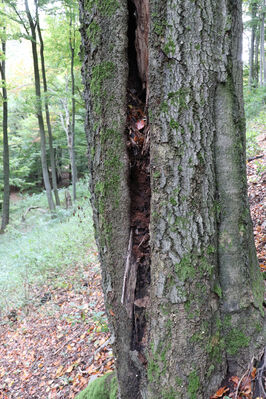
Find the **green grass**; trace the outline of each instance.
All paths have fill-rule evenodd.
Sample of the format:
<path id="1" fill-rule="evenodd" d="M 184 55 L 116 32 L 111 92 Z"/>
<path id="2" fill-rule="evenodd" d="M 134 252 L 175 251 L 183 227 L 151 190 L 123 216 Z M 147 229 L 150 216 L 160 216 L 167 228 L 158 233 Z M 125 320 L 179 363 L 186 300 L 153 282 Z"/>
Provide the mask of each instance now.
<path id="1" fill-rule="evenodd" d="M 254 88 L 251 89 L 246 86 L 244 89 L 245 112 L 247 120 L 250 120 L 255 119 L 263 110 L 265 113 L 266 99 L 266 87 L 262 87 Z"/>
<path id="2" fill-rule="evenodd" d="M 78 264 L 86 264 L 95 261 L 95 247 L 92 220 L 92 213 L 89 201 L 88 182 L 84 180 L 77 184 L 77 201 L 74 207 L 67 210 L 62 207 L 58 208 L 52 218 L 47 209 L 47 201 L 45 193 L 31 195 L 24 195 L 21 199 L 12 204 L 11 211 L 11 222 L 6 233 L 0 236 L 0 290 L 2 294 L 0 298 L 0 310 L 5 311 L 13 307 L 21 306 L 31 299 L 31 288 L 47 283 L 48 280 L 53 282 L 59 278 L 67 278 L 66 270 Z M 42 210 L 33 210 L 28 213 L 24 222 L 20 219 L 29 206 L 40 206 Z M 60 196 L 63 202 L 64 190 L 60 190 Z"/>
<path id="3" fill-rule="evenodd" d="M 258 136 L 264 133 L 265 135 L 266 117 L 266 109 L 260 111 L 259 115 L 250 120 L 247 120 L 246 129 L 246 145 L 247 157 L 251 157 L 262 153 L 264 151 L 260 147 L 258 143 Z"/>
<path id="4" fill-rule="evenodd" d="M 250 89 L 246 87 L 244 90 L 245 107 L 246 121 L 246 145 L 247 157 L 255 156 L 262 153 L 262 148 L 259 147 L 258 142 L 258 136 L 265 132 L 266 120 L 266 88 L 260 87 L 256 89 Z"/>

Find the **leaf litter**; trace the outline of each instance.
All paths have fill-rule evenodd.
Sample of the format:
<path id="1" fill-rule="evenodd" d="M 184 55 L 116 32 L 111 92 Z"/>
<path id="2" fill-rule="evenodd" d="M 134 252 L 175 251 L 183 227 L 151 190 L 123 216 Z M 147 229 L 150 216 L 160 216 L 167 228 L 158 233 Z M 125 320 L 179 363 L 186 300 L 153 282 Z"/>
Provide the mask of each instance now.
<path id="1" fill-rule="evenodd" d="M 83 274 L 78 285 L 64 282 L 58 287 L 51 289 L 47 286 L 42 288 L 38 298 L 47 298 L 44 302 L 38 299 L 31 303 L 28 315 L 21 309 L 16 309 L 16 317 L 13 322 L 6 315 L 0 326 L 0 399 L 11 399 L 15 398 L 24 399 L 29 398 L 33 399 L 74 398 L 78 392 L 85 388 L 91 379 L 113 369 L 113 358 L 106 318 L 105 316 L 99 264 L 95 265 L 89 264 L 83 270 Z M 71 282 L 71 272 L 73 276 L 78 270 L 68 270 L 66 274 Z"/>

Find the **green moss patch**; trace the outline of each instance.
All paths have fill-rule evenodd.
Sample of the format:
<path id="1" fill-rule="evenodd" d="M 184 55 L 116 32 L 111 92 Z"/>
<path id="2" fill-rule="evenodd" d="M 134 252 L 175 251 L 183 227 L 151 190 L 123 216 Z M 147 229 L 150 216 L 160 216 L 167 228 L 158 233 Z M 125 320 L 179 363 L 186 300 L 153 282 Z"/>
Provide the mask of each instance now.
<path id="1" fill-rule="evenodd" d="M 188 379 L 188 390 L 189 398 L 192 399 L 197 399 L 197 393 L 200 387 L 200 381 L 199 377 L 196 372 L 197 371 L 194 371 L 190 373 Z"/>
<path id="2" fill-rule="evenodd" d="M 98 378 L 92 382 L 81 392 L 76 396 L 76 399 L 117 399 L 117 395 L 118 391 L 117 381 L 116 377 L 114 373 L 108 373 L 103 376 Z"/>
<path id="3" fill-rule="evenodd" d="M 225 339 L 226 343 L 226 349 L 230 356 L 231 355 L 235 355 L 239 350 L 240 349 L 244 347 L 248 347 L 250 342 L 250 337 L 246 336 L 242 331 L 236 328 L 234 328 L 226 335 Z"/>

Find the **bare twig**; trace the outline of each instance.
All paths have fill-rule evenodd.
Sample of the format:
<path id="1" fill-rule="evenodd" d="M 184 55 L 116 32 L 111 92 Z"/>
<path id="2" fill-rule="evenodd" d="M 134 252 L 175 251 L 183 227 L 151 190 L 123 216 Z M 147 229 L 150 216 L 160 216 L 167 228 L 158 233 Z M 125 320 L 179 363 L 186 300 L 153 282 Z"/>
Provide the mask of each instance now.
<path id="1" fill-rule="evenodd" d="M 55 351 L 53 355 L 55 355 L 61 351 L 64 347 L 72 341 L 79 335 L 80 335 L 80 331 L 79 330 L 77 334 L 76 334 L 70 339 L 65 342 L 64 343 L 56 352 Z"/>
<path id="2" fill-rule="evenodd" d="M 22 214 L 22 221 L 24 222 L 28 213 L 29 212 L 33 209 L 39 209 L 43 212 L 46 212 L 46 210 L 38 206 L 32 206 L 28 208 L 24 214 L 23 216 Z"/>
<path id="3" fill-rule="evenodd" d="M 87 366 L 89 366 L 93 363 L 95 355 L 101 351 L 108 345 L 111 343 L 111 337 L 109 338 L 101 345 L 94 351 L 93 356 L 91 356 L 87 363 Z"/>
<path id="4" fill-rule="evenodd" d="M 265 157 L 264 156 L 264 154 L 260 154 L 262 155 L 252 156 L 254 157 L 249 157 L 247 161 L 249 162 L 254 160 L 257 159 Z"/>
<path id="5" fill-rule="evenodd" d="M 240 386 L 243 380 L 246 376 L 250 376 L 251 374 L 254 361 L 254 357 L 253 357 L 250 363 L 249 368 L 249 369 L 245 371 L 245 372 L 240 379 L 238 383 L 237 388 L 235 394 L 235 399 L 239 398 L 238 397 L 238 394 Z"/>
<path id="6" fill-rule="evenodd" d="M 264 384 L 263 379 L 264 378 L 263 375 L 266 371 L 266 348 L 265 346 L 264 350 L 260 364 L 260 367 L 257 369 L 256 378 L 257 387 L 255 388 L 259 391 L 255 393 L 260 397 L 266 397 L 266 393 Z"/>
<path id="7" fill-rule="evenodd" d="M 131 228 L 129 239 L 129 241 L 127 253 L 125 270 L 124 275 L 122 291 L 121 302 L 123 304 L 125 304 L 125 295 L 126 285 L 129 273 L 131 256 L 132 249 L 133 235 L 133 229 Z"/>

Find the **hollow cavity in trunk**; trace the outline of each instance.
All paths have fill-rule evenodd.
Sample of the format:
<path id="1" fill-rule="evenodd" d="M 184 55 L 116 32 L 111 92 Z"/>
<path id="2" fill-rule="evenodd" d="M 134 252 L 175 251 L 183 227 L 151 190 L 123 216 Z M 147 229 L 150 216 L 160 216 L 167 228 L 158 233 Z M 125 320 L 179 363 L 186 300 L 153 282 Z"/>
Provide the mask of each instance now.
<path id="1" fill-rule="evenodd" d="M 131 199 L 130 216 L 131 231 L 130 258 L 131 277 L 131 292 L 132 298 L 129 304 L 128 314 L 133 320 L 133 325 L 131 349 L 143 354 L 146 345 L 146 326 L 145 309 L 148 305 L 149 299 L 150 271 L 150 240 L 149 233 L 150 211 L 150 155 L 149 136 L 148 103 L 148 33 L 148 1 L 128 0 L 128 57 L 129 69 L 127 93 L 127 123 L 126 134 L 130 166 L 129 177 L 129 186 Z"/>

